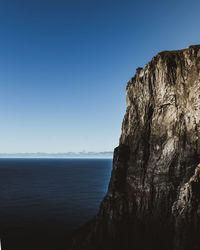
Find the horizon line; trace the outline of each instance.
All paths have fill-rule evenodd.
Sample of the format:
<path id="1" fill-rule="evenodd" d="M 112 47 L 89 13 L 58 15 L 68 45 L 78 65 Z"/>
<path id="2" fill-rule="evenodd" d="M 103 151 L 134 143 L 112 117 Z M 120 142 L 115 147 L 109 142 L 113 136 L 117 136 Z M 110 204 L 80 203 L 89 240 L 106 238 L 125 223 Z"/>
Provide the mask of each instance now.
<path id="1" fill-rule="evenodd" d="M 8 155 L 15 154 L 17 155 L 18 153 L 19 155 L 24 154 L 42 154 L 53 155 L 57 154 L 55 155 L 60 154 L 102 154 L 113 153 L 113 151 L 82 151 L 76 152 L 72 151 L 64 152 L 53 152 L 53 153 L 38 151 L 40 152 L 11 152 L 13 153 L 7 152 L 0 152 L 0 155 L 5 154 L 10 154 Z"/>
<path id="2" fill-rule="evenodd" d="M 4 159 L 9 158 L 22 158 L 20 159 L 29 158 L 38 158 L 36 159 L 42 158 L 46 159 L 48 158 L 53 159 L 51 158 L 62 159 L 66 158 L 68 159 L 72 159 L 79 158 L 79 159 L 83 158 L 87 159 L 85 158 L 113 158 L 113 151 L 94 152 L 87 152 L 83 151 L 81 152 L 74 152 L 56 153 L 47 153 L 43 152 L 29 153 L 0 153 L 0 157 L 1 159 L 4 158 Z"/>

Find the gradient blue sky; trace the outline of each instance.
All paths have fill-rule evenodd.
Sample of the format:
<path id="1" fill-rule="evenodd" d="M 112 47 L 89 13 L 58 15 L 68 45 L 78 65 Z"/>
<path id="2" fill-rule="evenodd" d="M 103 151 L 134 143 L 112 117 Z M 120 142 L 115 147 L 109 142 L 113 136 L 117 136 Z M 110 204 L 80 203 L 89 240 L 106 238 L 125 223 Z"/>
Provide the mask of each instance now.
<path id="1" fill-rule="evenodd" d="M 45 0 L 0 0 L 0 140 L 0 152 L 12 153 L 17 152 L 47 152 L 51 153 L 73 151 L 110 151 L 118 144 L 123 116 L 125 112 L 125 89 L 127 81 L 135 74 L 135 69 L 140 66 L 144 66 L 156 53 L 162 50 L 180 49 L 192 44 L 200 44 L 200 1 L 189 0 L 175 1 L 147 0 L 142 1 L 94 0 Z"/>

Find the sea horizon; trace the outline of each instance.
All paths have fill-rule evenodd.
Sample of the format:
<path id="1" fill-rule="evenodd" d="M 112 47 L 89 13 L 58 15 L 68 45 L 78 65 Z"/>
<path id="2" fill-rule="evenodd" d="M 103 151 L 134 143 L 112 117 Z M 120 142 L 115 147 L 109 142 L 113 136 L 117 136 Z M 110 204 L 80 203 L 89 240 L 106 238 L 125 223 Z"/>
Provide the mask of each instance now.
<path id="1" fill-rule="evenodd" d="M 109 151 L 104 151 L 106 152 L 76 152 L 56 153 L 46 153 L 42 152 L 32 153 L 0 153 L 0 159 L 112 159 L 113 157 L 113 152 Z"/>

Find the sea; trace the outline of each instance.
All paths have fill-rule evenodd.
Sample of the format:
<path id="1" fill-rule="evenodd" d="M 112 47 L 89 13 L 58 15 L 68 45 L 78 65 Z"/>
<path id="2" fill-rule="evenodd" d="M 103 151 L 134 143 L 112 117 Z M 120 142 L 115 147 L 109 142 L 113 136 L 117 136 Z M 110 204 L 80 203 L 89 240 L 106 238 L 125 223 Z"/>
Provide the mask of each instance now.
<path id="1" fill-rule="evenodd" d="M 58 250 L 66 250 L 66 240 L 72 232 L 80 227 L 94 216 L 98 211 L 101 202 L 106 193 L 111 173 L 112 163 L 112 159 L 0 159 L 0 237 L 2 246 L 2 250 L 29 250 L 36 249 L 49 250 L 53 249 Z"/>

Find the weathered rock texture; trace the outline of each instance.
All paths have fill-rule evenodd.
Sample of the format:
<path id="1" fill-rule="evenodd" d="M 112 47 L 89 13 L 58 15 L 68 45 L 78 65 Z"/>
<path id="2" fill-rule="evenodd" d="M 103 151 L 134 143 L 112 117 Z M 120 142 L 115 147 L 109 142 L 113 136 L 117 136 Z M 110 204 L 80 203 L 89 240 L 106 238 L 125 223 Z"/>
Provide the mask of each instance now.
<path id="1" fill-rule="evenodd" d="M 122 132 L 119 145 L 114 151 L 113 169 L 108 191 L 101 205 L 98 215 L 74 236 L 72 249 L 90 249 L 94 250 L 115 249 L 129 249 L 142 250 L 146 249 L 179 250 L 189 250 L 200 249 L 200 164 L 200 117 L 200 45 L 198 46 L 191 46 L 185 50 L 161 52 L 148 63 L 144 69 L 138 68 L 135 76 L 127 83 L 127 109 L 122 126 Z"/>

